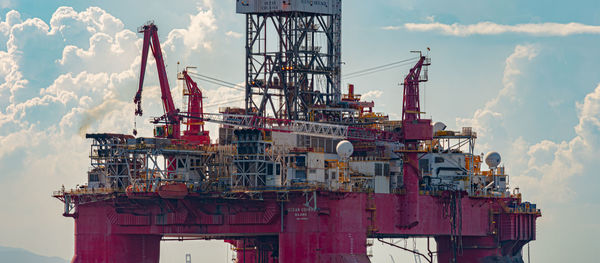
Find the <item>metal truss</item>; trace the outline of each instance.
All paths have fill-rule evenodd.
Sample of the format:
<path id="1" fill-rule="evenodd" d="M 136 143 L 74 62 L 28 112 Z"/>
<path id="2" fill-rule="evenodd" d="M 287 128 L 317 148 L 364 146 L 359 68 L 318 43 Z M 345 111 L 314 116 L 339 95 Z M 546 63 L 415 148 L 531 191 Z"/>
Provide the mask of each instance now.
<path id="1" fill-rule="evenodd" d="M 281 132 L 288 132 L 303 135 L 339 139 L 346 139 L 364 141 L 375 141 L 398 142 L 400 138 L 400 133 L 394 132 L 388 132 L 376 129 L 363 128 L 343 125 L 313 122 L 262 117 L 251 115 L 223 114 L 205 113 L 204 121 L 217 123 L 242 128 L 249 128 Z"/>
<path id="2" fill-rule="evenodd" d="M 240 130 L 239 134 L 247 134 L 247 136 L 238 136 L 237 144 L 237 153 L 233 160 L 235 170 L 232 175 L 233 189 L 257 189 L 267 187 L 267 176 L 281 176 L 275 173 L 276 163 L 270 150 L 274 147 L 271 142 L 264 141 L 260 132 L 253 132 L 253 130 Z"/>
<path id="3" fill-rule="evenodd" d="M 107 179 L 104 181 L 103 179 L 101 187 L 109 187 L 115 189 L 123 189 L 129 185 L 131 177 L 128 170 L 129 163 L 134 162 L 129 155 L 125 154 L 123 147 L 119 146 L 126 144 L 128 139 L 134 138 L 132 136 L 99 134 L 100 135 L 87 135 L 87 138 L 91 138 L 94 139 L 91 145 L 90 152 L 90 159 L 92 168 L 89 172 L 89 177 L 99 178 L 103 177 Z"/>
<path id="4" fill-rule="evenodd" d="M 185 146 L 174 145 L 164 139 L 148 138 L 125 138 L 120 135 L 100 134 L 87 137 L 95 139 L 91 147 L 91 162 L 92 168 L 90 173 L 101 178 L 102 185 L 89 186 L 93 188 L 100 188 L 105 187 L 123 190 L 130 185 L 145 185 L 151 190 L 156 188 L 161 181 L 177 181 L 186 182 L 203 189 L 214 187 L 212 183 L 217 181 L 221 184 L 227 183 L 219 187 L 230 187 L 231 182 L 222 179 L 231 177 L 231 163 L 234 153 L 232 147 L 222 146 L 205 146 L 188 150 Z"/>
<path id="5" fill-rule="evenodd" d="M 341 93 L 341 12 L 334 14 L 319 14 L 300 12 L 275 12 L 269 13 L 246 14 L 246 94 L 245 105 L 247 114 L 254 114 L 265 117 L 269 113 L 277 118 L 299 120 L 309 120 L 309 108 L 318 105 L 336 104 L 340 101 Z"/>

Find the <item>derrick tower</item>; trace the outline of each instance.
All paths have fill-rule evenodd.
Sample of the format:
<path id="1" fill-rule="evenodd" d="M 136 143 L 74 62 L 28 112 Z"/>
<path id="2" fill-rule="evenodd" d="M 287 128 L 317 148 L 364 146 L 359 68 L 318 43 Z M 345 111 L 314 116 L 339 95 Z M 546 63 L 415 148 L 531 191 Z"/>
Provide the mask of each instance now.
<path id="1" fill-rule="evenodd" d="M 308 120 L 310 109 L 337 104 L 341 98 L 341 0 L 295 1 L 237 0 L 237 13 L 246 14 L 246 62 L 245 105 L 246 113 L 261 116 L 271 115 L 277 118 L 297 120 Z"/>

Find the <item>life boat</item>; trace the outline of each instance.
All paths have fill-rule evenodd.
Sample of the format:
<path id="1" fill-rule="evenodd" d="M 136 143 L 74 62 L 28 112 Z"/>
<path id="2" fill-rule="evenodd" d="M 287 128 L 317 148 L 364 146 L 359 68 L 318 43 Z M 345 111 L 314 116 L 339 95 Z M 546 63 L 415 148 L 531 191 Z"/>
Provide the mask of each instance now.
<path id="1" fill-rule="evenodd" d="M 168 183 L 170 184 L 165 184 L 158 187 L 158 193 L 161 198 L 170 199 L 183 199 L 188 194 L 188 190 L 186 184 L 182 183 Z"/>

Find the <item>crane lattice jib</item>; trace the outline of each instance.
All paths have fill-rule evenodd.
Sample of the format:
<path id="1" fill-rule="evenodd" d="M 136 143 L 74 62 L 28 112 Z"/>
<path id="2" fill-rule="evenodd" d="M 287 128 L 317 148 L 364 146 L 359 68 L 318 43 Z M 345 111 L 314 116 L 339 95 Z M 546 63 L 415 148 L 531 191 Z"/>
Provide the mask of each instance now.
<path id="1" fill-rule="evenodd" d="M 402 121 L 408 121 L 419 120 L 420 118 L 419 88 L 419 81 L 421 70 L 423 66 L 426 56 L 421 56 L 419 60 L 415 66 L 410 70 L 409 74 L 405 77 L 404 82 L 404 89 L 403 106 Z"/>
<path id="2" fill-rule="evenodd" d="M 158 36 L 156 24 L 150 23 L 141 28 L 139 32 L 144 34 L 142 50 L 140 74 L 138 91 L 135 96 L 134 101 L 137 105 L 135 113 L 137 115 L 142 116 L 141 100 L 143 88 L 143 85 L 149 49 L 151 49 L 156 63 L 161 93 L 161 97 L 165 114 L 161 119 L 164 119 L 167 123 L 173 127 L 172 137 L 176 138 L 180 138 L 180 120 L 178 115 L 179 110 L 175 108 L 170 89 L 167 76 L 166 69 Z"/>
<path id="3" fill-rule="evenodd" d="M 402 123 L 402 138 L 406 145 L 410 144 L 410 147 L 415 148 L 419 140 L 431 140 L 432 134 L 431 120 L 427 119 L 421 119 L 420 114 L 421 114 L 419 98 L 419 83 L 427 80 L 427 77 L 421 78 L 421 74 L 422 68 L 429 65 L 429 59 L 426 57 L 421 55 L 419 60 L 404 79 L 404 93 L 403 100 Z"/>
<path id="4" fill-rule="evenodd" d="M 187 94 L 185 94 L 189 96 L 188 105 L 188 109 L 187 116 L 189 117 L 188 124 L 188 131 L 193 134 L 197 134 L 204 131 L 204 126 L 202 122 L 198 122 L 190 123 L 192 119 L 196 118 L 203 119 L 203 104 L 202 91 L 198 87 L 196 82 L 192 80 L 187 71 L 187 70 L 182 72 L 186 86 Z"/>
<path id="5" fill-rule="evenodd" d="M 373 141 L 396 142 L 400 141 L 400 134 L 397 132 L 389 132 L 381 130 L 343 125 L 335 124 L 312 122 L 264 117 L 253 115 L 223 114 L 204 113 L 203 121 L 222 124 L 235 127 L 257 129 L 277 132 L 292 133 L 302 135 L 312 136 L 336 139 L 347 139 L 355 141 Z"/>

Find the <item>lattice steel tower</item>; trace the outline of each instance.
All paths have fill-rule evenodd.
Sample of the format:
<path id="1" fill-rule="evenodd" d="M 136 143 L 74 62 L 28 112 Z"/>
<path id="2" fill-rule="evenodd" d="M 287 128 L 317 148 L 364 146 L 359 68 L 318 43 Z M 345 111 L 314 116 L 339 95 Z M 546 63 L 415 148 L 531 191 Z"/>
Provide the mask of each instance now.
<path id="1" fill-rule="evenodd" d="M 245 107 L 247 113 L 262 116 L 270 115 L 277 118 L 310 120 L 310 111 L 330 105 L 336 105 L 341 99 L 341 0 L 237 0 L 237 13 L 246 14 L 246 88 Z"/>

